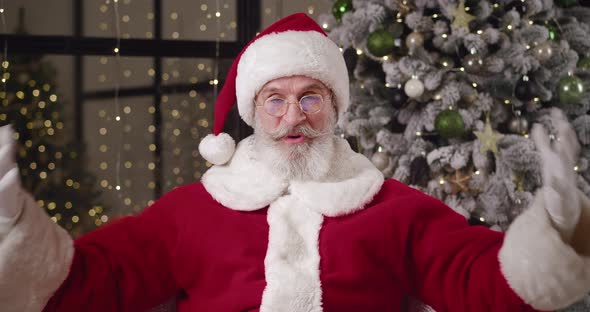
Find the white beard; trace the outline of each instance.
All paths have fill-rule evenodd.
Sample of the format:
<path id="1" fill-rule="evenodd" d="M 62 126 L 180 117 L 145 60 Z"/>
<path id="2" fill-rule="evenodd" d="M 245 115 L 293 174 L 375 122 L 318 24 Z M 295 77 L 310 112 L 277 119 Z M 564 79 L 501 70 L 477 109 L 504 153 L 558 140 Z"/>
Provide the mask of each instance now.
<path id="1" fill-rule="evenodd" d="M 257 124 L 255 128 L 254 138 L 255 150 L 258 159 L 272 170 L 276 174 L 283 177 L 288 180 L 321 180 L 328 172 L 331 166 L 334 153 L 333 126 L 331 126 L 327 132 L 313 138 L 306 138 L 305 142 L 293 145 L 285 144 L 282 140 L 278 140 L 263 131 Z"/>

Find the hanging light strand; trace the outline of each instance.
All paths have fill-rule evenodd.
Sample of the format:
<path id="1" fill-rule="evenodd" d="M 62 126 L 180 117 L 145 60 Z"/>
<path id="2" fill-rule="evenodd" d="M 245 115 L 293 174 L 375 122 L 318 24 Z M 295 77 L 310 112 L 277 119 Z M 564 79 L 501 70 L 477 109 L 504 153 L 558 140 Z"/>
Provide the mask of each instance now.
<path id="1" fill-rule="evenodd" d="M 219 76 L 219 67 L 220 45 L 221 19 L 220 8 L 220 1 L 216 0 L 215 5 L 216 3 L 216 9 L 215 13 L 216 19 L 216 33 L 217 31 L 216 38 L 214 68 L 213 88 L 214 102 L 215 103 L 217 99 Z"/>
<path id="2" fill-rule="evenodd" d="M 115 120 L 117 124 L 121 121 L 120 107 L 119 102 L 120 81 L 121 65 L 121 30 L 119 8 L 119 0 L 113 0 L 115 19 L 116 41 L 116 45 L 114 49 L 115 57 L 115 63 L 114 88 Z M 120 135 L 118 135 L 119 141 L 117 145 L 115 169 L 115 176 L 116 184 L 115 188 L 118 192 L 121 188 L 121 155 L 124 136 L 124 131 L 121 131 Z M 123 130 L 121 125 L 119 129 Z"/>
<path id="3" fill-rule="evenodd" d="M 7 86 L 6 82 L 8 78 L 6 74 L 8 71 L 9 62 L 8 61 L 8 46 L 7 39 L 4 39 L 4 45 L 1 65 L 2 71 L 1 69 L 2 75 L 1 79 L 2 83 L 3 98 L 6 98 Z M 2 32 L 7 35 L 7 27 L 5 13 L 5 0 L 0 0 L 0 21 L 2 25 Z"/>

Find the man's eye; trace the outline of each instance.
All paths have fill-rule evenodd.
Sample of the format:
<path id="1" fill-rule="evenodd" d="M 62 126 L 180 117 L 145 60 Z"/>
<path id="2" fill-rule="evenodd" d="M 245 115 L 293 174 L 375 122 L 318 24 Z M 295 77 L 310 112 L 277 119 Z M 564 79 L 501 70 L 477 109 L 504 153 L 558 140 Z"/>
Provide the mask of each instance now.
<path id="1" fill-rule="evenodd" d="M 280 105 L 284 103 L 284 99 L 280 98 L 271 98 L 267 100 L 269 102 L 274 105 Z"/>

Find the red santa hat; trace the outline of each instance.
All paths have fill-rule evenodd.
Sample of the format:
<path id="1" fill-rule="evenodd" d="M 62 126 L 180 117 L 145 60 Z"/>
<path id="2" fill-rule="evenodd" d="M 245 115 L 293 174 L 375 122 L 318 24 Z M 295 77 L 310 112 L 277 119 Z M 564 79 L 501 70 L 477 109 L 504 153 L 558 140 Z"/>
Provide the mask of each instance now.
<path id="1" fill-rule="evenodd" d="M 250 126 L 254 126 L 255 97 L 258 91 L 268 82 L 277 78 L 300 75 L 316 79 L 323 82 L 327 87 L 331 89 L 335 97 L 338 114 L 345 112 L 349 104 L 349 85 L 348 74 L 343 56 L 339 48 L 327 35 L 315 21 L 303 13 L 297 13 L 286 17 L 276 22 L 260 33 L 251 41 L 247 44 L 234 61 L 229 71 L 223 87 L 218 96 L 215 106 L 213 133 L 205 137 L 199 145 L 199 152 L 209 162 L 216 165 L 222 165 L 230 160 L 235 150 L 235 142 L 228 134 L 222 132 L 226 118 L 233 105 L 237 102 L 239 114 L 244 121 Z"/>

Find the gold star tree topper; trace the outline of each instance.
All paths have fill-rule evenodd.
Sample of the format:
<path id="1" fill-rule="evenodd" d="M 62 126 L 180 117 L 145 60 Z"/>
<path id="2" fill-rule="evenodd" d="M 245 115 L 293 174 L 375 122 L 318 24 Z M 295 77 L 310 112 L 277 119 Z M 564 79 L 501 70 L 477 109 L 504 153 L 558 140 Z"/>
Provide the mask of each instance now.
<path id="1" fill-rule="evenodd" d="M 481 131 L 475 131 L 474 133 L 477 137 L 481 143 L 480 151 L 482 154 L 488 152 L 486 151 L 490 151 L 496 155 L 498 152 L 497 146 L 497 142 L 505 136 L 493 130 L 488 116 L 486 119 L 486 124 L 483 132 Z"/>
<path id="2" fill-rule="evenodd" d="M 464 27 L 465 28 L 469 31 L 469 23 L 475 19 L 475 17 L 469 14 L 465 11 L 465 2 L 464 0 L 460 0 L 458 5 L 457 8 L 451 10 L 451 12 L 453 16 L 452 29 L 456 29 Z"/>

